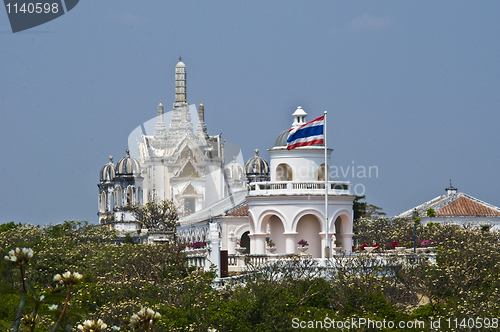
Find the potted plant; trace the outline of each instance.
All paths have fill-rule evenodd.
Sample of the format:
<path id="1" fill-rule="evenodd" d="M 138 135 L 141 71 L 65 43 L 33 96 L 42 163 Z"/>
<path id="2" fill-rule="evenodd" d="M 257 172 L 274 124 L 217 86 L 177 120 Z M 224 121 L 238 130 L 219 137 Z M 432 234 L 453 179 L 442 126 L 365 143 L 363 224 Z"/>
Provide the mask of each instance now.
<path id="1" fill-rule="evenodd" d="M 342 245 L 342 243 L 338 241 L 334 241 L 335 246 L 334 248 L 335 252 L 341 252 L 342 250 L 341 243 Z"/>
<path id="2" fill-rule="evenodd" d="M 275 243 L 271 240 L 273 239 L 270 238 L 266 239 L 267 247 L 266 249 L 271 253 L 275 251 L 276 250 Z"/>
<path id="3" fill-rule="evenodd" d="M 371 252 L 379 247 L 379 244 L 367 245 L 369 244 L 362 244 L 364 245 L 360 246 L 360 250 L 364 250 L 363 249 L 369 253 L 371 253 Z"/>
<path id="4" fill-rule="evenodd" d="M 301 239 L 298 243 L 299 247 L 298 248 L 299 251 L 304 252 L 307 250 L 309 245 L 307 241 L 303 239 Z"/>
<path id="5" fill-rule="evenodd" d="M 237 252 L 242 253 L 246 250 L 246 247 L 243 246 L 243 242 L 241 240 L 237 240 L 236 244 L 237 244 L 236 248 L 235 248 Z"/>
<path id="6" fill-rule="evenodd" d="M 197 241 L 199 242 L 194 242 L 191 246 L 192 249 L 200 249 L 205 247 L 206 246 L 206 242 L 204 241 Z"/>

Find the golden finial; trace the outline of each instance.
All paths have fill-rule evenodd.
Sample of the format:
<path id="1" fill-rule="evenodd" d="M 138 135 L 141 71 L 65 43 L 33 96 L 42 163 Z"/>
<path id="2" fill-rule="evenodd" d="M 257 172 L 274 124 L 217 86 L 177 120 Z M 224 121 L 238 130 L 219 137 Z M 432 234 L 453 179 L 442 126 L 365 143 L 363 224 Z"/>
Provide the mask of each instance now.
<path id="1" fill-rule="evenodd" d="M 200 100 L 200 104 L 203 104 L 202 100 L 201 102 Z"/>
<path id="2" fill-rule="evenodd" d="M 181 55 L 179 58 L 179 61 L 182 61 Z"/>

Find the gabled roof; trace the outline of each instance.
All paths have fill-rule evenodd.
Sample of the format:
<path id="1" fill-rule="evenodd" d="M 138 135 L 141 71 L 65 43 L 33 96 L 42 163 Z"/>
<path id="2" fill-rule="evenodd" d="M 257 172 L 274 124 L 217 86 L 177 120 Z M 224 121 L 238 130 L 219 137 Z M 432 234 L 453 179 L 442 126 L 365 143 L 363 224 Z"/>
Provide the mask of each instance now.
<path id="1" fill-rule="evenodd" d="M 464 193 L 454 193 L 449 195 L 442 195 L 435 198 L 416 207 L 415 208 L 419 214 L 419 217 L 425 217 L 427 210 L 431 208 L 435 210 L 436 216 L 456 217 L 461 216 L 500 216 L 500 208 L 497 207 L 482 201 Z M 408 218 L 412 216 L 413 208 L 400 214 L 398 217 Z"/>

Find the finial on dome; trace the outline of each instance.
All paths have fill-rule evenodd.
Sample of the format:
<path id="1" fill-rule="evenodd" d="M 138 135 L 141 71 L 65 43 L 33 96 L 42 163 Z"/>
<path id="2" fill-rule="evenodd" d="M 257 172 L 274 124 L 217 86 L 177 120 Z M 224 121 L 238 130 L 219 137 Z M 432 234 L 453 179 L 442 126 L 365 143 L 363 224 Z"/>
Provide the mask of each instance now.
<path id="1" fill-rule="evenodd" d="M 200 102 L 200 105 L 204 104 L 203 103 L 202 99 Z"/>
<path id="2" fill-rule="evenodd" d="M 130 151 L 127 147 L 126 152 L 127 156 L 130 156 Z"/>
<path id="3" fill-rule="evenodd" d="M 112 163 L 113 163 L 113 157 L 111 154 L 109 157 L 109 162 Z"/>
<path id="4" fill-rule="evenodd" d="M 259 154 L 259 149 L 255 149 L 255 155 L 258 156 Z"/>
<path id="5" fill-rule="evenodd" d="M 179 57 L 179 61 L 182 61 L 182 57 L 180 55 Z"/>
<path id="6" fill-rule="evenodd" d="M 234 163 L 235 161 L 236 163 L 236 156 L 233 156 L 232 158 Z"/>

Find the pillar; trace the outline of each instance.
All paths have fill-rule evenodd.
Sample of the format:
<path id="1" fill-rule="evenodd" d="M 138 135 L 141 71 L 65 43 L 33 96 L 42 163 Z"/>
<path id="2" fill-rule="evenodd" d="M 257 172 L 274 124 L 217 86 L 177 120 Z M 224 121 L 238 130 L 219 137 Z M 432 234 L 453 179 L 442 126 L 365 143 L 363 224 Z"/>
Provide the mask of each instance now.
<path id="1" fill-rule="evenodd" d="M 295 254 L 297 245 L 296 242 L 296 236 L 299 234 L 296 232 L 292 232 L 294 233 L 284 233 L 285 237 L 285 241 L 286 253 L 289 254 Z"/>
<path id="2" fill-rule="evenodd" d="M 266 238 L 267 234 L 265 233 L 255 233 L 251 235 L 249 235 L 249 236 L 254 245 L 251 245 L 251 254 L 265 254 L 266 252 Z"/>

